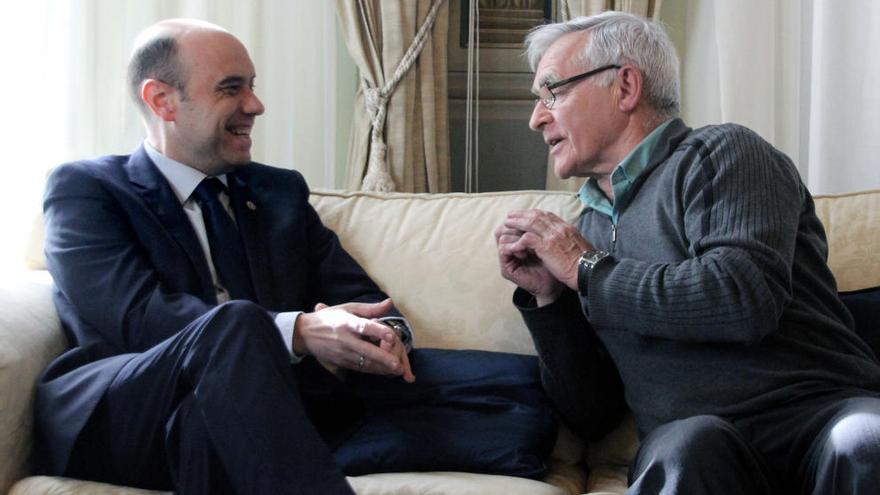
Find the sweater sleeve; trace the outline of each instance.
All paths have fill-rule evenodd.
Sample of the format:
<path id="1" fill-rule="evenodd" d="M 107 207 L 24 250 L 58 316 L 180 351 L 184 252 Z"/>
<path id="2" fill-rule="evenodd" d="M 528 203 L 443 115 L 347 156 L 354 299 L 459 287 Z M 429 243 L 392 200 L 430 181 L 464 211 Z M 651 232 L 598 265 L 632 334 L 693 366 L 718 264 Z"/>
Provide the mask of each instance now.
<path id="1" fill-rule="evenodd" d="M 535 343 L 539 358 L 542 386 L 563 419 L 573 430 L 585 439 L 594 440 L 602 437 L 614 427 L 622 417 L 625 407 L 622 383 L 613 361 L 583 315 L 576 294 L 572 291 L 565 291 L 557 302 L 539 308 L 534 306 L 531 294 L 518 288 L 513 296 L 514 304 L 520 311 Z"/>
<path id="2" fill-rule="evenodd" d="M 714 128 L 678 152 L 686 155 L 677 157 L 689 163 L 676 190 L 669 192 L 679 204 L 681 227 L 689 254 L 684 260 L 667 263 L 651 263 L 635 259 L 606 258 L 594 268 L 589 283 L 589 298 L 581 299 L 595 327 L 630 331 L 646 336 L 696 343 L 725 343 L 755 344 L 776 329 L 784 308 L 791 298 L 791 273 L 801 211 L 806 192 L 791 161 L 751 131 L 741 126 L 726 125 Z"/>

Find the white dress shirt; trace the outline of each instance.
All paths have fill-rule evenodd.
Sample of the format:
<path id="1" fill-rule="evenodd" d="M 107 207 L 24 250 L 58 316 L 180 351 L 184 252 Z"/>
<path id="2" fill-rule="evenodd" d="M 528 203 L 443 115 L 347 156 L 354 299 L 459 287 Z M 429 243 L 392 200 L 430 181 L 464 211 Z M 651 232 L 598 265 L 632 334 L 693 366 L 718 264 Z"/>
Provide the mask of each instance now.
<path id="1" fill-rule="evenodd" d="M 193 168 L 165 156 L 145 141 L 144 146 L 146 153 L 169 183 L 174 193 L 181 204 L 196 234 L 209 268 L 214 285 L 218 303 L 230 301 L 229 292 L 220 284 L 210 252 L 206 228 L 200 207 L 195 199 L 191 197 L 192 193 L 207 175 Z M 301 312 L 299 311 L 277 313 L 274 320 L 293 362 L 298 363 L 304 356 L 297 355 L 292 348 L 294 329 L 296 321 Z M 231 217 L 236 221 L 230 205 L 230 199 L 226 193 L 220 193 L 220 200 Z M 216 177 L 227 186 L 227 178 L 225 174 Z"/>

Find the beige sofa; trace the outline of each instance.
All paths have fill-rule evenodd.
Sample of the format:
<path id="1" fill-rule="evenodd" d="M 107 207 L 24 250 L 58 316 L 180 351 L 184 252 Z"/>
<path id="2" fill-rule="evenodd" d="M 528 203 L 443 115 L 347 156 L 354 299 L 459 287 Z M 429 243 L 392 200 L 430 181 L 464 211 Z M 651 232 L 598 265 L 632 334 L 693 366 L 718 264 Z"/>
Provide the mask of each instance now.
<path id="1" fill-rule="evenodd" d="M 319 191 L 311 199 L 325 223 L 339 234 L 345 247 L 359 260 L 410 319 L 416 329 L 416 346 L 479 349 L 531 354 L 535 351 L 525 327 L 509 301 L 514 287 L 499 276 L 492 231 L 509 209 L 544 208 L 571 220 L 579 213 L 579 204 L 572 194 L 551 192 L 519 192 L 439 195 L 347 193 Z M 32 389 L 40 371 L 66 346 L 50 297 L 51 280 L 45 272 L 34 270 L 0 282 L 0 443 L 0 493 L 22 494 L 123 494 L 156 493 L 59 478 L 29 477 L 27 459 L 31 443 Z M 548 476 L 543 482 L 499 476 L 449 472 L 380 474 L 349 478 L 358 494 L 403 494 L 558 495 L 579 493 L 616 494 L 625 492 L 626 467 L 637 446 L 634 423 L 629 419 L 602 441 L 586 448 L 564 428 L 560 433 Z M 816 198 L 817 209 L 829 233 L 830 262 L 842 291 L 880 286 L 880 191 Z M 39 248 L 33 248 L 29 262 L 32 269 L 43 267 Z"/>

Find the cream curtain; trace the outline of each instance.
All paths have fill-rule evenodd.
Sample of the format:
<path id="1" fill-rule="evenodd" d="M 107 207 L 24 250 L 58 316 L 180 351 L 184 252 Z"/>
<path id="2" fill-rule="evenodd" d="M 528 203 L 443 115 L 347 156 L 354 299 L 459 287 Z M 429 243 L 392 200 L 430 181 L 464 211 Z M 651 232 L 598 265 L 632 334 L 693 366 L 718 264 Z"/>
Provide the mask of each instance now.
<path id="1" fill-rule="evenodd" d="M 350 111 L 356 80 L 355 68 L 337 38 L 336 8 L 331 2 L 274 0 L 247 1 L 233 0 L 27 0 L 0 16 L 0 39 L 8 48 L 6 66 L 20 76 L 1 78 L 0 86 L 4 91 L 8 114 L 17 116 L 1 124 L 6 145 L 0 168 L 6 180 L 0 182 L 0 219 L 9 240 L 0 244 L 0 265 L 20 263 L 28 230 L 40 209 L 43 184 L 47 170 L 65 161 L 105 154 L 129 154 L 144 137 L 142 123 L 125 87 L 125 71 L 131 45 L 138 31 L 159 20 L 171 17 L 193 17 L 216 23 L 230 30 L 246 44 L 257 68 L 257 93 L 266 105 L 266 113 L 257 119 L 254 135 L 253 158 L 260 162 L 301 171 L 311 187 L 331 188 L 340 185 L 351 121 Z"/>
<path id="2" fill-rule="evenodd" d="M 337 75 L 341 70 L 337 61 L 337 30 L 334 5 L 324 2 L 290 2 L 286 0 L 265 0 L 254 2 L 231 0 L 69 0 L 62 2 L 53 0 L 48 3 L 68 33 L 51 44 L 62 53 L 65 63 L 57 68 L 64 82 L 57 85 L 57 90 L 66 92 L 64 106 L 52 114 L 66 117 L 64 148 L 70 159 L 99 154 L 129 152 L 143 139 L 144 133 L 140 118 L 125 89 L 125 69 L 132 41 L 140 30 L 161 19 L 172 17 L 192 17 L 216 23 L 232 32 L 246 45 L 255 64 L 257 93 L 266 105 L 266 112 L 256 120 L 252 153 L 254 160 L 279 167 L 294 168 L 303 173 L 311 187 L 335 187 L 338 182 L 335 176 L 336 164 L 345 158 L 337 155 L 337 121 L 345 122 L 347 131 L 350 117 L 336 111 Z M 349 92 L 354 84 L 353 80 L 342 86 Z M 346 138 L 338 154 L 345 154 Z"/>
<path id="3" fill-rule="evenodd" d="M 447 192 L 449 188 L 449 151 L 447 97 L 447 59 L 448 3 L 443 1 L 423 48 L 411 69 L 407 71 L 388 98 L 384 127 L 385 159 L 395 190 L 410 192 Z M 366 85 L 373 88 L 381 88 L 391 81 L 399 64 L 434 5 L 433 0 L 337 0 L 337 13 L 344 39 Z M 361 189 L 368 171 L 371 137 L 371 115 L 367 108 L 363 84 L 356 93 L 346 184 L 346 189 Z"/>
<path id="4" fill-rule="evenodd" d="M 568 20 L 575 17 L 594 15 L 603 11 L 611 10 L 628 12 L 655 19 L 659 13 L 661 0 L 560 0 L 560 16 L 561 20 Z"/>
<path id="5" fill-rule="evenodd" d="M 876 164 L 880 149 L 880 97 L 870 81 L 880 80 L 880 58 L 868 55 L 874 47 L 880 46 L 880 2 L 872 0 L 739 0 L 679 0 L 654 6 L 652 14 L 666 24 L 682 62 L 682 118 L 692 127 L 725 122 L 736 122 L 751 128 L 790 157 L 796 164 L 803 180 L 814 194 L 832 194 L 880 188 L 880 168 Z M 555 179 L 550 172 L 547 189 L 575 190 L 577 185 Z M 568 0 L 568 4 L 603 4 L 607 2 Z M 571 16 L 583 13 L 572 8 Z"/>
<path id="6" fill-rule="evenodd" d="M 876 163 L 880 148 L 880 97 L 872 82 L 880 79 L 880 58 L 871 55 L 880 44 L 880 3 L 873 0 L 742 0 L 735 2 L 723 0 L 689 0 L 665 4 L 662 19 L 668 23 L 682 59 L 682 116 L 692 127 L 721 122 L 736 122 L 750 127 L 793 159 L 807 185 L 814 194 L 839 193 L 880 187 L 880 168 Z"/>
<path id="7" fill-rule="evenodd" d="M 560 19 L 565 21 L 576 17 L 594 15 L 607 10 L 613 10 L 627 12 L 651 18 L 656 20 L 660 11 L 661 0 L 560 0 Z M 577 191 L 586 179 L 575 177 L 564 180 L 559 179 L 554 173 L 552 158 L 548 158 L 548 163 L 545 189 L 550 190 Z"/>

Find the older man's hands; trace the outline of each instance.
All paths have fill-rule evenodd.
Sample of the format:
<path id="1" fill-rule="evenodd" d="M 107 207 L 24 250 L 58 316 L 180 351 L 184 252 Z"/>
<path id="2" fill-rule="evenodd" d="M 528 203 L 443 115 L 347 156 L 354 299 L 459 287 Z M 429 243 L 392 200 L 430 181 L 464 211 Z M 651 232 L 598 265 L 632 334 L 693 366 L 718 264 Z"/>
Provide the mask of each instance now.
<path id="1" fill-rule="evenodd" d="M 499 254 L 502 276 L 535 296 L 539 306 L 550 303 L 558 297 L 565 285 L 577 291 L 578 259 L 584 251 L 592 249 L 592 245 L 580 235 L 574 227 L 553 213 L 533 209 L 510 211 L 502 224 L 496 229 L 495 236 Z"/>
<path id="2" fill-rule="evenodd" d="M 330 307 L 322 303 L 318 304 L 313 313 L 302 313 L 298 318 L 295 326 L 293 348 L 297 354 L 311 354 L 324 363 L 329 365 L 367 373 L 398 376 L 411 383 L 415 381 L 404 345 L 394 330 L 374 319 L 386 315 L 393 305 L 390 298 L 378 303 L 348 303 Z"/>

